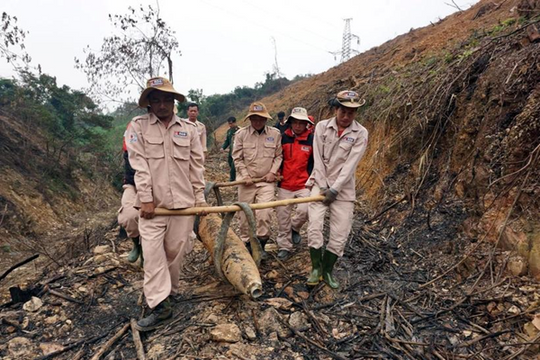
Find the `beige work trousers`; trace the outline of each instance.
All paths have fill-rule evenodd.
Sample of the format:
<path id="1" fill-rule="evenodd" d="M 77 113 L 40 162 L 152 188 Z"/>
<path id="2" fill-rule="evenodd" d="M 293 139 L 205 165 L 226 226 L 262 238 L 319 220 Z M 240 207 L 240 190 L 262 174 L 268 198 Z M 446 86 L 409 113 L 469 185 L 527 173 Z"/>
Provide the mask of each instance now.
<path id="1" fill-rule="evenodd" d="M 282 206 L 276 208 L 276 212 L 278 224 L 278 235 L 276 240 L 279 250 L 286 250 L 290 251 L 293 249 L 292 236 L 292 229 L 299 232 L 302 227 L 308 220 L 308 209 L 309 203 L 303 203 L 301 204 L 297 204 L 295 214 L 291 219 L 291 213 L 294 205 Z M 294 191 L 278 188 L 277 193 L 277 200 L 281 200 L 308 197 L 310 194 L 310 190 L 304 188 L 300 190 Z"/>
<path id="2" fill-rule="evenodd" d="M 139 236 L 139 231 L 138 227 L 139 223 L 139 210 L 135 209 L 134 207 L 136 200 L 137 194 L 135 186 L 126 184 L 127 185 L 123 185 L 123 192 L 121 202 L 121 207 L 118 212 L 118 222 L 125 230 L 129 238 L 135 238 Z"/>
<path id="3" fill-rule="evenodd" d="M 148 219 L 140 218 L 139 224 L 139 228 L 144 257 L 144 279 L 143 288 L 147 303 L 150 308 L 154 308 L 170 295 L 178 293 L 180 270 L 186 254 L 190 253 L 193 248 L 193 243 L 190 236 L 193 228 L 194 216 L 157 216 L 152 219 Z"/>
<path id="4" fill-rule="evenodd" d="M 341 257 L 344 251 L 348 237 L 352 227 L 354 208 L 354 202 L 350 201 L 340 201 L 336 200 L 328 207 L 321 202 L 313 202 L 309 203 L 309 207 L 308 242 L 308 246 L 317 249 L 321 248 L 324 244 L 323 229 L 325 214 L 329 207 L 330 212 L 330 235 L 326 247 L 327 250 Z M 311 193 L 311 197 L 318 195 L 320 191 L 318 187 L 314 186 Z"/>
<path id="5" fill-rule="evenodd" d="M 262 182 L 247 186 L 242 185 L 238 186 L 238 202 L 245 202 L 249 204 L 273 201 L 275 194 L 275 183 L 270 183 Z M 256 219 L 256 237 L 270 237 L 270 225 L 272 209 L 263 209 L 254 211 Z M 249 242 L 249 233 L 247 220 L 245 215 L 242 210 L 239 215 L 240 217 L 240 239 L 245 242 Z"/>

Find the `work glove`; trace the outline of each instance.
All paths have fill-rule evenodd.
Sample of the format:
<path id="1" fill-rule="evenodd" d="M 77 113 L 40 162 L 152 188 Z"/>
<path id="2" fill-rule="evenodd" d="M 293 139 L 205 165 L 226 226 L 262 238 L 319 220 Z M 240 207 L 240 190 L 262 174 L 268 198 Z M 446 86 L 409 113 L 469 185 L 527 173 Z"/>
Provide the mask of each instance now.
<path id="1" fill-rule="evenodd" d="M 334 189 L 330 188 L 331 189 L 323 189 L 320 194 L 325 196 L 325 199 L 321 202 L 325 205 L 328 206 L 332 203 L 337 199 L 338 191 Z"/>

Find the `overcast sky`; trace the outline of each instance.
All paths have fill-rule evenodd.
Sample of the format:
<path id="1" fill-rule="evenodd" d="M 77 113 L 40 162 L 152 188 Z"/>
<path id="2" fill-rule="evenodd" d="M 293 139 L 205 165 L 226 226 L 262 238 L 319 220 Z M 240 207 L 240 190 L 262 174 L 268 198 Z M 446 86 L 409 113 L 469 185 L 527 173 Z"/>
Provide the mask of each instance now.
<path id="1" fill-rule="evenodd" d="M 290 79 L 299 74 L 317 74 L 339 64 L 340 57 L 328 53 L 341 50 L 345 18 L 351 18 L 351 32 L 360 37 L 360 45 L 353 41 L 352 48 L 362 52 L 415 28 L 425 26 L 456 11 L 451 5 L 452 0 L 367 0 L 359 1 L 273 0 L 250 1 L 246 0 L 159 0 L 162 17 L 176 33 L 182 55 L 173 59 L 175 87 L 186 94 L 189 89 L 203 89 L 205 95 L 230 92 L 237 86 L 252 86 L 257 82 L 264 81 L 264 73 L 272 71 L 275 59 L 273 36 L 277 49 L 277 60 L 281 72 Z M 84 58 L 83 48 L 87 45 L 96 50 L 100 48 L 103 38 L 110 35 L 114 29 L 108 20 L 108 14 L 125 14 L 129 5 L 150 4 L 155 6 L 156 1 L 94 0 L 3 0 L 0 10 L 18 18 L 18 26 L 29 32 L 25 43 L 34 65 L 40 64 L 44 72 L 57 77 L 58 82 L 79 90 L 87 86 L 85 75 L 74 67 L 74 57 Z M 13 73 L 3 59 L 0 59 L 0 77 L 12 77 Z M 478 0 L 454 0 L 463 9 L 468 8 Z"/>

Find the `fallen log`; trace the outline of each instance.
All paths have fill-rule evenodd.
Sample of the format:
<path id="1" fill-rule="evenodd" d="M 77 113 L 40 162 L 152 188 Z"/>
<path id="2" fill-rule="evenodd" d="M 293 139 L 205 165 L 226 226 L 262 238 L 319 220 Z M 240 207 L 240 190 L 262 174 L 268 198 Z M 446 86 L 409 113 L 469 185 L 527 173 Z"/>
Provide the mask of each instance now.
<path id="1" fill-rule="evenodd" d="M 237 205 L 226 205 L 222 206 L 194 207 L 184 209 L 174 210 L 159 208 L 155 208 L 155 215 L 160 216 L 189 216 L 198 215 L 204 212 L 208 214 L 227 213 L 241 211 L 241 207 Z M 261 203 L 249 204 L 249 207 L 253 210 L 268 209 L 277 207 L 309 202 L 320 201 L 324 199 L 324 195 L 318 195 L 309 197 L 281 200 Z"/>
<path id="2" fill-rule="evenodd" d="M 241 239 L 229 228 L 223 243 L 223 253 L 221 259 L 221 267 L 223 275 L 229 282 L 234 287 L 241 292 L 250 296 L 255 299 L 262 295 L 262 281 L 256 264 Z M 199 237 L 214 259 L 214 251 L 223 220 L 216 213 L 201 217 L 199 228 Z"/>

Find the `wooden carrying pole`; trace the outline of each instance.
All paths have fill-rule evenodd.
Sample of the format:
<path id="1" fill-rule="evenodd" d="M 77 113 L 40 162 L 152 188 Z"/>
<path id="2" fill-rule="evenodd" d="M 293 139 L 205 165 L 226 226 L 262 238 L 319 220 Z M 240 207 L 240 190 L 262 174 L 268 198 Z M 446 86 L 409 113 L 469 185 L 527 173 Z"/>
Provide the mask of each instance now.
<path id="1" fill-rule="evenodd" d="M 160 216 L 191 216 L 200 214 L 202 212 L 206 212 L 207 214 L 218 213 L 225 213 L 241 211 L 240 207 L 236 205 L 227 205 L 223 206 L 195 207 L 177 210 L 172 210 L 160 208 L 155 208 L 155 215 Z M 278 207 L 281 206 L 318 201 L 322 201 L 325 197 L 321 195 L 307 197 L 282 200 L 261 203 L 249 204 L 249 207 L 253 210 L 258 210 Z"/>
<path id="2" fill-rule="evenodd" d="M 246 180 L 236 180 L 238 181 L 226 182 L 218 182 L 214 185 L 217 187 L 230 187 L 240 185 L 244 185 L 246 182 Z M 256 179 L 252 179 L 252 183 L 258 183 L 266 181 L 262 178 L 254 178 Z M 275 182 L 281 181 L 282 177 L 281 176 L 277 176 Z"/>

